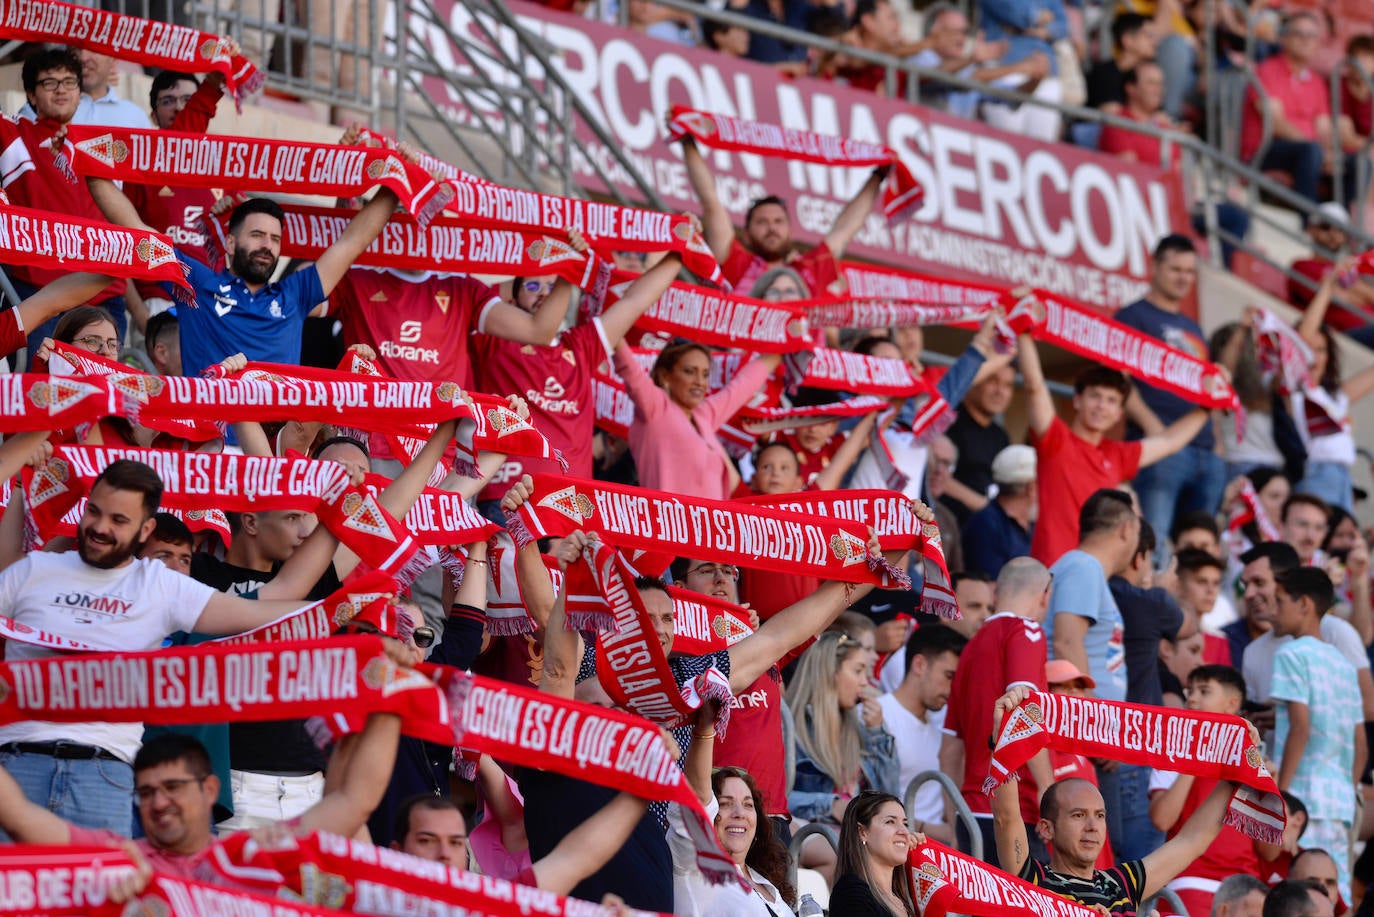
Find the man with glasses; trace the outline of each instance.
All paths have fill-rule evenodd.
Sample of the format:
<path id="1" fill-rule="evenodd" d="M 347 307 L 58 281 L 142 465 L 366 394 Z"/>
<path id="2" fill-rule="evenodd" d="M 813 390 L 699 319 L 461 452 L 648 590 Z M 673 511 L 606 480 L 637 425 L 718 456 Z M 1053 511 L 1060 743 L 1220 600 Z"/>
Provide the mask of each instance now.
<path id="1" fill-rule="evenodd" d="M 134 795 L 145 836 L 132 843 L 155 871 L 173 876 L 225 885 L 224 875 L 206 861 L 215 841 L 210 818 L 220 786 L 219 779 L 213 774 L 205 748 L 193 738 L 168 733 L 146 742 L 133 760 Z M 341 763 L 339 779 L 326 798 L 291 823 L 291 830 L 300 833 L 323 831 L 350 838 L 360 830 L 379 797 L 391 770 L 401 719 L 393 714 L 371 714 L 362 733 L 344 740 L 352 745 L 351 754 L 334 756 Z M 0 826 L 16 843 L 111 846 L 128 842 L 113 832 L 80 827 L 26 798 L 9 772 L 0 768 Z"/>
<path id="2" fill-rule="evenodd" d="M 1315 11 L 1303 10 L 1294 13 L 1284 22 L 1281 34 L 1281 52 L 1254 66 L 1254 73 L 1263 89 L 1263 98 L 1252 91 L 1248 95 L 1242 122 L 1241 158 L 1248 161 L 1260 153 L 1263 131 L 1262 109 L 1267 109 L 1273 136 L 1258 164 L 1261 169 L 1281 171 L 1292 178 L 1294 191 L 1314 204 L 1320 203 L 1318 188 L 1323 171 L 1330 171 L 1330 147 L 1335 138 L 1327 79 L 1311 67 L 1320 47 L 1324 26 Z M 1354 170 L 1346 169 L 1347 177 L 1353 176 Z"/>
<path id="3" fill-rule="evenodd" d="M 105 222 L 85 184 L 71 173 L 69 153 L 60 148 L 55 155 L 51 147 L 55 134 L 73 120 L 82 97 L 82 62 L 70 49 L 49 49 L 28 57 L 22 68 L 22 83 L 36 119 L 0 119 L 0 185 L 13 205 L 61 213 L 76 218 Z M 21 301 L 69 272 L 63 269 L 18 264 L 5 266 Z M 119 337 L 122 341 L 126 327 L 125 300 L 126 281 L 118 278 L 90 297 L 88 302 L 106 307 L 114 319 Z M 51 336 L 57 320 L 53 318 L 26 330 L 29 338 L 28 357 L 31 366 L 43 340 Z"/>

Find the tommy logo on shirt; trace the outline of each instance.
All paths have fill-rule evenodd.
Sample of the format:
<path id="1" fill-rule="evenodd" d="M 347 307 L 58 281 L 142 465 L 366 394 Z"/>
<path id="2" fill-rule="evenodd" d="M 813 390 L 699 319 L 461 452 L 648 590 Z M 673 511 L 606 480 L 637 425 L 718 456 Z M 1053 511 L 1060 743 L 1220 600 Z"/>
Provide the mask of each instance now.
<path id="1" fill-rule="evenodd" d="M 108 595 L 87 593 L 79 591 L 57 593 L 50 604 L 63 608 L 72 609 L 78 612 L 113 617 L 127 614 L 133 605 L 132 600 L 127 600 Z"/>

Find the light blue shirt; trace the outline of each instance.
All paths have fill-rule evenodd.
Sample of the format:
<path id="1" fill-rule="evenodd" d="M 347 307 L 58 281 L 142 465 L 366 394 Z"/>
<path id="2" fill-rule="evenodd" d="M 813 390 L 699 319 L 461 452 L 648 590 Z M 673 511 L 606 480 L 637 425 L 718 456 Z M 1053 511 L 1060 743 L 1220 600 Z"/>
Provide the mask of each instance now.
<path id="1" fill-rule="evenodd" d="M 1123 618 L 1108 585 L 1104 569 L 1099 561 L 1088 553 L 1076 549 L 1063 555 L 1050 569 L 1054 577 L 1046 621 L 1043 626 L 1053 657 L 1053 632 L 1057 615 L 1061 613 L 1073 613 L 1091 621 L 1084 639 L 1085 649 L 1090 668 L 1090 674 L 1097 684 L 1094 694 L 1099 699 L 1121 701 L 1126 700 L 1127 678 L 1125 663 Z"/>

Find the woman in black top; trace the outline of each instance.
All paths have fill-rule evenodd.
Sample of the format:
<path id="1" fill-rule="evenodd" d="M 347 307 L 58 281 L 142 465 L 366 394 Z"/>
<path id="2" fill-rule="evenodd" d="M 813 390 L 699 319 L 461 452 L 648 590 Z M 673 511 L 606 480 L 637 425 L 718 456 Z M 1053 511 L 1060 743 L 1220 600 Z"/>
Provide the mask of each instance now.
<path id="1" fill-rule="evenodd" d="M 905 871 L 910 847 L 923 841 L 924 837 L 908 832 L 904 806 L 894 795 L 874 791 L 862 791 L 846 807 L 840 833 L 837 866 L 839 876 L 830 896 L 829 913 L 846 917 L 916 917 L 917 913 Z"/>

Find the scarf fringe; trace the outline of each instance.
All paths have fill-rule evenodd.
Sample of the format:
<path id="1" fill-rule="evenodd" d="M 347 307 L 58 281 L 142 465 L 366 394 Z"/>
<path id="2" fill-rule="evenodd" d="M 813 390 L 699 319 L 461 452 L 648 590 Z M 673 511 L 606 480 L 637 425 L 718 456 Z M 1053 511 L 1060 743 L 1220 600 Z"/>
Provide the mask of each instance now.
<path id="1" fill-rule="evenodd" d="M 536 541 L 525 522 L 518 514 L 507 512 L 503 509 L 503 513 L 506 519 L 506 528 L 517 548 L 522 550 Z"/>
<path id="2" fill-rule="evenodd" d="M 783 355 L 782 361 L 784 377 L 784 389 L 788 395 L 794 395 L 802 386 L 808 366 L 815 356 L 814 350 L 806 350 Z"/>
<path id="3" fill-rule="evenodd" d="M 1264 843 L 1277 846 L 1282 843 L 1282 829 L 1243 812 L 1237 810 L 1234 801 L 1227 809 L 1223 824 L 1236 829 L 1246 836 Z"/>
<path id="4" fill-rule="evenodd" d="M 882 556 L 869 556 L 866 561 L 868 568 L 883 576 L 885 581 L 882 587 L 908 591 L 912 589 L 912 583 L 908 574 Z"/>
<path id="5" fill-rule="evenodd" d="M 487 618 L 486 631 L 492 635 L 505 637 L 526 635 L 534 633 L 535 629 L 534 624 L 527 614 L 503 615 L 493 614 L 489 607 Z M 571 617 L 567 620 L 572 621 Z"/>
<path id="6" fill-rule="evenodd" d="M 930 597 L 923 592 L 921 600 L 921 612 L 934 614 L 945 620 L 953 621 L 962 620 L 962 615 L 956 603 L 942 597 Z"/>
<path id="7" fill-rule="evenodd" d="M 413 553 L 400 568 L 391 574 L 396 581 L 399 588 L 403 590 L 409 590 L 416 580 L 439 560 L 429 551 L 422 548 Z"/>
<path id="8" fill-rule="evenodd" d="M 569 611 L 565 613 L 567 629 L 575 631 L 601 633 L 618 634 L 620 630 L 616 623 L 614 615 L 608 611 L 599 611 L 586 608 L 578 611 Z"/>

